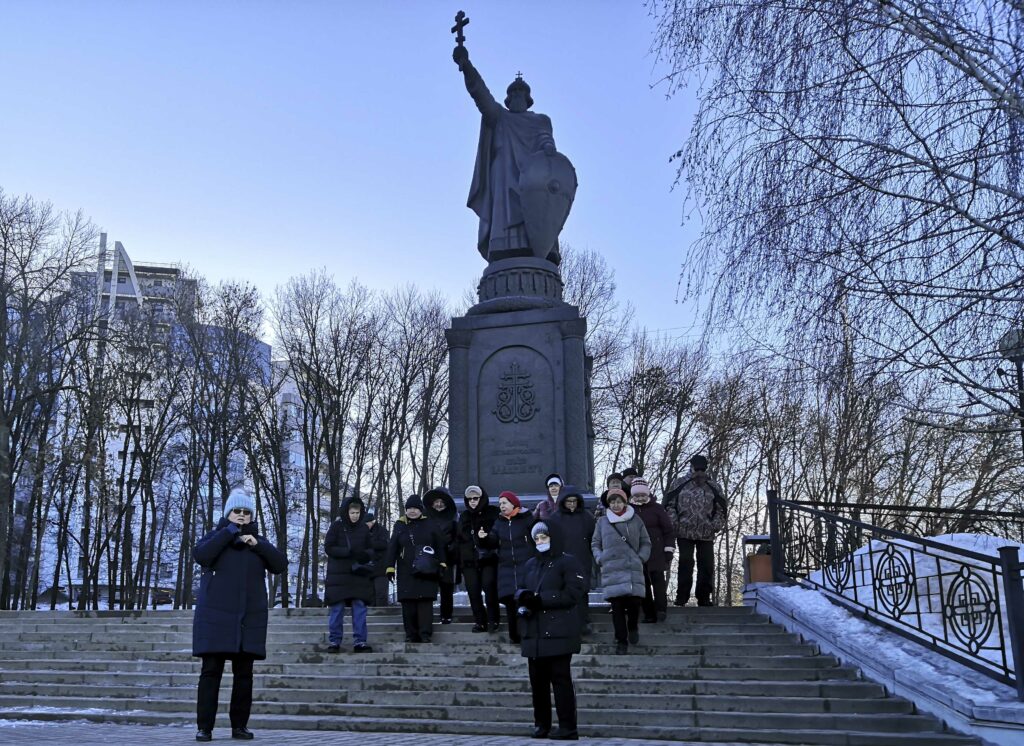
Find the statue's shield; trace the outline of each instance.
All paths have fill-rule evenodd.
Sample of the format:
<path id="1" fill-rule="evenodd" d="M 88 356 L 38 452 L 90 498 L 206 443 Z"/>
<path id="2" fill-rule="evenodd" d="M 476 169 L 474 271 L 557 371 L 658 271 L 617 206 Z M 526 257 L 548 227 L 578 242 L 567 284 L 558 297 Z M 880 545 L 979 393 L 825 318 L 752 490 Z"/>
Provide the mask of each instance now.
<path id="1" fill-rule="evenodd" d="M 577 179 L 575 170 L 568 158 L 557 152 L 551 156 L 538 152 L 527 157 L 522 165 L 519 182 L 521 204 L 527 234 L 533 254 L 539 258 L 546 258 L 553 248 L 568 216 L 577 188 Z"/>

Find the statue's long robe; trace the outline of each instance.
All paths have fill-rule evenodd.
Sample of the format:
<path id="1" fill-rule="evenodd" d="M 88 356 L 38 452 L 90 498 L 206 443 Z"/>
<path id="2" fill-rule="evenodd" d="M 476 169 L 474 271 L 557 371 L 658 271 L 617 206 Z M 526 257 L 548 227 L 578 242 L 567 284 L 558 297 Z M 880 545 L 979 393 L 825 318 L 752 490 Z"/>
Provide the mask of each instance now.
<path id="1" fill-rule="evenodd" d="M 481 128 L 474 172 L 467 204 L 479 217 L 478 250 L 487 261 L 531 254 L 519 198 L 520 165 L 528 155 L 542 150 L 547 143 L 554 145 L 551 121 L 546 115 L 530 112 L 514 113 L 497 103 L 477 71 L 467 63 L 465 79 L 468 90 L 482 114 Z"/>

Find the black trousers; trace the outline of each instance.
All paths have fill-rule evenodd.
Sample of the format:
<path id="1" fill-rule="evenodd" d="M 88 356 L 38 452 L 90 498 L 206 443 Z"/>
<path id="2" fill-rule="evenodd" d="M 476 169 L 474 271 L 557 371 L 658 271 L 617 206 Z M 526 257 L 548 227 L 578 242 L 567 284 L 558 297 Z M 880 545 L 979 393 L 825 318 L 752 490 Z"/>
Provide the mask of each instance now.
<path id="1" fill-rule="evenodd" d="M 463 567 L 463 576 L 475 622 L 481 625 L 500 623 L 500 606 L 497 596 L 497 567 L 492 564 L 481 566 Z"/>
<path id="2" fill-rule="evenodd" d="M 229 714 L 231 728 L 245 727 L 249 720 L 252 701 L 254 659 L 251 655 L 240 653 L 232 656 L 218 655 L 202 655 L 202 666 L 198 688 L 197 705 L 197 727 L 202 730 L 213 730 L 218 708 L 220 686 L 226 660 L 232 660 L 232 690 Z"/>
<path id="3" fill-rule="evenodd" d="M 401 601 L 404 630 L 407 639 L 416 642 L 429 641 L 432 636 L 432 619 L 433 599 L 413 599 Z"/>
<path id="4" fill-rule="evenodd" d="M 679 556 L 677 600 L 684 603 L 689 599 L 693 582 L 694 560 L 695 554 L 697 573 L 695 595 L 698 602 L 707 602 L 711 600 L 714 588 L 714 550 L 713 541 L 678 538 Z"/>
<path id="5" fill-rule="evenodd" d="M 551 693 L 553 688 L 559 727 L 565 730 L 577 731 L 577 719 L 576 698 L 571 673 L 571 664 L 572 654 L 558 656 L 535 658 L 528 658 L 528 662 L 535 726 L 549 730 L 552 726 Z"/>
<path id="6" fill-rule="evenodd" d="M 668 603 L 667 594 L 667 578 L 666 571 L 648 570 L 645 566 L 645 597 L 642 604 L 642 608 L 645 619 L 654 621 L 659 613 L 667 612 Z"/>
<path id="7" fill-rule="evenodd" d="M 638 629 L 639 615 L 642 599 L 636 596 L 622 596 L 609 599 L 611 607 L 614 632 L 616 641 L 622 643 L 628 642 L 628 631 Z"/>
<path id="8" fill-rule="evenodd" d="M 440 600 L 439 604 L 440 608 L 439 610 L 441 619 L 451 619 L 453 615 L 454 604 L 453 600 L 455 588 L 455 584 L 440 582 L 439 587 Z"/>
<path id="9" fill-rule="evenodd" d="M 387 576 L 373 577 L 374 589 L 374 601 L 371 606 L 389 606 L 389 582 Z"/>
<path id="10" fill-rule="evenodd" d="M 517 606 L 513 597 L 505 597 L 500 600 L 501 604 L 505 607 L 510 641 L 514 643 L 520 642 L 520 636 L 518 630 L 518 623 Z"/>
<path id="11" fill-rule="evenodd" d="M 587 591 L 577 605 L 577 609 L 581 628 L 586 627 L 590 624 L 589 605 L 589 585 Z"/>

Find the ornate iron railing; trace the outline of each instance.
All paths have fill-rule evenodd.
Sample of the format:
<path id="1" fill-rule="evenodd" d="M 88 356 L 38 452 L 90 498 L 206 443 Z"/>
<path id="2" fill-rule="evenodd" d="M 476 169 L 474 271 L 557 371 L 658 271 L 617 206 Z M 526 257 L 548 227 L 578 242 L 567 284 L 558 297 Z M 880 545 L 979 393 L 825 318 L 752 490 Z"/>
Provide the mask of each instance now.
<path id="1" fill-rule="evenodd" d="M 842 515 L 807 503 L 781 500 L 773 490 L 768 493 L 773 575 L 776 581 L 791 580 L 820 591 L 865 618 L 1017 689 L 1019 699 L 1024 700 L 1024 586 L 1018 545 L 1000 547 L 998 557 L 898 531 Z"/>
<path id="2" fill-rule="evenodd" d="M 874 526 L 917 536 L 936 536 L 945 534 L 966 533 L 1002 536 L 1024 544 L 1024 512 L 945 508 L 936 507 L 887 505 L 864 503 L 801 501 L 790 501 L 795 505 L 803 505 L 868 523 Z"/>

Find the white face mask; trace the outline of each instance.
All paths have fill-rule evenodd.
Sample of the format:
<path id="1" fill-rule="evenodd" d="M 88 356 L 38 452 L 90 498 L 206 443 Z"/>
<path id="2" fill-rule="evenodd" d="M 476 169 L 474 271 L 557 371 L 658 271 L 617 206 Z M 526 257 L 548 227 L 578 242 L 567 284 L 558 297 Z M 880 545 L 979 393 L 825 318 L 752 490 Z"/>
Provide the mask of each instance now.
<path id="1" fill-rule="evenodd" d="M 545 543 L 541 544 L 537 544 L 536 547 L 537 551 L 542 553 L 546 552 L 550 550 L 550 543 Z"/>

